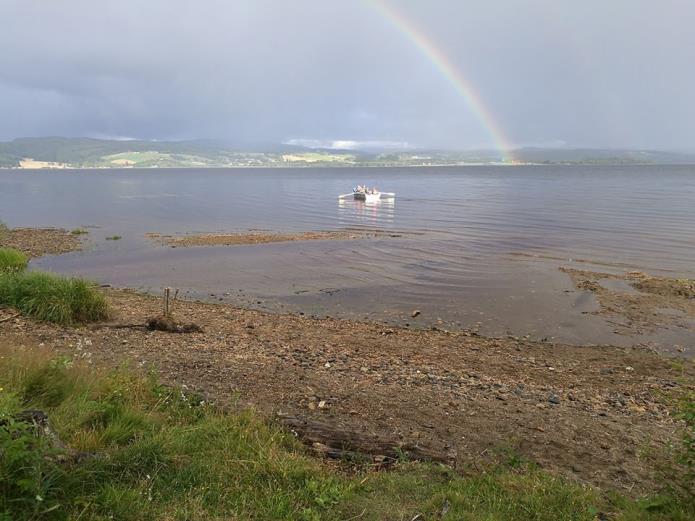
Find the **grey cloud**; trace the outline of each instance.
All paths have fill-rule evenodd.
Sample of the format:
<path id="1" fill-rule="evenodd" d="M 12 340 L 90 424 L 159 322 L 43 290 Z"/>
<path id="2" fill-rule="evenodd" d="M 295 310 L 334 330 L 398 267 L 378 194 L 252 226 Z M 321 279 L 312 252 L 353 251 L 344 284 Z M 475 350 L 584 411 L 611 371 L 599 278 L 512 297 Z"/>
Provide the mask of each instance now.
<path id="1" fill-rule="evenodd" d="M 418 47 L 367 1 L 311 0 L 283 1 L 85 0 L 0 0 L 0 140 L 29 135 L 127 136 L 156 139 L 219 138 L 239 142 L 279 142 L 291 140 L 401 142 L 422 146 L 465 147 L 491 146 L 489 135 L 448 81 Z M 695 36 L 690 26 L 695 14 L 695 4 L 688 1 L 627 0 L 571 2 L 553 0 L 445 1 L 390 1 L 390 5 L 425 33 L 476 88 L 489 110 L 514 144 L 564 142 L 571 146 L 695 149 L 695 71 Z"/>

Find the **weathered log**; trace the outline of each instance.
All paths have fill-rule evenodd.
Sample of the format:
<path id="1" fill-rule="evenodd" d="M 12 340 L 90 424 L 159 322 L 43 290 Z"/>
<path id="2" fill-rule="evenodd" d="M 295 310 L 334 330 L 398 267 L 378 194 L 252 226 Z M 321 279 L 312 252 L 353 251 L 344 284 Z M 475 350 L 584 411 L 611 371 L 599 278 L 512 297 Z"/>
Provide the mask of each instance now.
<path id="1" fill-rule="evenodd" d="M 186 333 L 203 332 L 202 328 L 196 324 L 192 323 L 186 324 L 180 324 L 176 322 L 170 317 L 165 317 L 160 315 L 149 319 L 144 323 L 103 323 L 90 325 L 90 329 L 99 329 L 103 328 L 118 329 L 137 329 L 153 331 L 161 331 L 175 333 Z"/>
<path id="2" fill-rule="evenodd" d="M 100 329 L 104 328 L 117 329 L 139 329 L 146 330 L 146 324 L 140 323 L 99 323 L 89 325 L 89 329 Z"/>
<path id="3" fill-rule="evenodd" d="M 377 464 L 389 465 L 404 459 L 411 461 L 427 461 L 443 463 L 454 466 L 457 454 L 453 451 L 444 452 L 415 444 L 371 435 L 361 432 L 349 430 L 325 423 L 294 416 L 280 415 L 279 420 L 281 425 L 296 434 L 301 441 L 318 453 L 328 458 L 362 461 L 366 458 Z"/>

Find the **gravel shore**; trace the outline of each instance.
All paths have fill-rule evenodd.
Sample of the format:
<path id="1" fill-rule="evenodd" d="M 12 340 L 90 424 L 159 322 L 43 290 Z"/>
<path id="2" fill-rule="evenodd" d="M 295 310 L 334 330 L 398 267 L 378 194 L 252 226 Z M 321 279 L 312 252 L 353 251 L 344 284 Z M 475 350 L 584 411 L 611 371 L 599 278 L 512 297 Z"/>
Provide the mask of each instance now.
<path id="1" fill-rule="evenodd" d="M 114 323 L 78 328 L 58 327 L 2 312 L 7 320 L 0 322 L 0 342 L 19 348 L 44 347 L 97 364 L 130 364 L 134 367 L 156 368 L 165 382 L 182 385 L 220 404 L 249 404 L 271 417 L 280 413 L 323 422 L 348 432 L 366 433 L 450 454 L 455 466 L 463 471 L 500 459 L 511 450 L 553 472 L 584 482 L 635 494 L 657 487 L 654 465 L 679 438 L 679 423 L 671 416 L 672 399 L 694 386 L 695 370 L 691 362 L 671 359 L 642 350 L 611 347 L 581 347 L 531 342 L 515 338 L 482 338 L 469 331 L 410 330 L 369 323 L 265 313 L 223 305 L 178 300 L 173 307 L 173 317 L 183 323 L 191 322 L 201 326 L 204 332 L 185 334 L 149 331 L 142 327 L 149 318 L 161 313 L 161 299 L 128 291 L 109 289 L 104 290 L 114 312 Z"/>
<path id="2" fill-rule="evenodd" d="M 66 253 L 78 250 L 82 247 L 81 235 L 75 234 L 63 229 L 55 228 L 17 228 L 11 229 L 0 227 L 0 247 L 5 247 L 20 250 L 30 257 L 38 257 L 44 255 L 53 255 Z"/>

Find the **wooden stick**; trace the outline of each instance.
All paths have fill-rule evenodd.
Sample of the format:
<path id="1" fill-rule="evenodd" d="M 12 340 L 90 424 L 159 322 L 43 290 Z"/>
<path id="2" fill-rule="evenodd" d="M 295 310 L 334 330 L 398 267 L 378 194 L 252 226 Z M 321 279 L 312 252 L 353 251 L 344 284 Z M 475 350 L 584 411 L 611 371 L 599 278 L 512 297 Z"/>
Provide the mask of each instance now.
<path id="1" fill-rule="evenodd" d="M 91 330 L 102 329 L 102 328 L 123 329 L 146 329 L 146 324 L 142 323 L 114 323 L 116 324 L 108 323 L 104 323 L 102 324 L 92 324 L 87 327 Z"/>
<path id="2" fill-rule="evenodd" d="M 166 286 L 165 290 L 164 305 L 164 316 L 169 318 L 170 310 L 169 302 L 170 298 L 170 288 Z"/>
<path id="3" fill-rule="evenodd" d="M 21 312 L 19 312 L 15 314 L 4 318 L 2 319 L 0 319 L 0 323 L 3 322 L 8 321 L 19 316 L 20 316 Z"/>

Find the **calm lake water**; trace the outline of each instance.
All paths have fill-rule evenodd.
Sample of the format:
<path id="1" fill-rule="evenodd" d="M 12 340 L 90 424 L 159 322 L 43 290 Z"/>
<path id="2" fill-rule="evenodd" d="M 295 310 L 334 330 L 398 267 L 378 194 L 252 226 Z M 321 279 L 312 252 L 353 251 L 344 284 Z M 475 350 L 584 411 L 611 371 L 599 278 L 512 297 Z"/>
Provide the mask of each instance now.
<path id="1" fill-rule="evenodd" d="M 439 319 L 450 327 L 479 327 L 484 334 L 518 334 L 581 343 L 596 342 L 633 343 L 637 340 L 612 334 L 612 328 L 584 312 L 596 308 L 591 298 L 576 292 L 558 266 L 575 266 L 602 271 L 640 270 L 668 276 L 695 277 L 695 166 L 525 166 L 513 167 L 474 166 L 445 168 L 369 169 L 282 169 L 5 171 L 0 173 L 0 220 L 11 226 L 88 227 L 91 247 L 87 251 L 40 259 L 34 265 L 64 273 L 77 273 L 107 283 L 156 291 L 165 286 L 177 287 L 193 296 L 276 310 L 384 320 L 426 327 Z M 392 230 L 401 237 L 355 241 L 328 241 L 211 248 L 172 248 L 154 245 L 144 235 L 149 232 L 170 233 L 246 231 L 252 229 L 279 231 L 330 230 L 358 227 Z M 383 191 L 396 192 L 397 198 L 370 205 L 336 197 L 358 183 L 378 186 Z M 416 320 L 409 317 L 414 308 L 423 312 Z M 105 241 L 112 234 L 124 237 L 119 241 Z"/>

